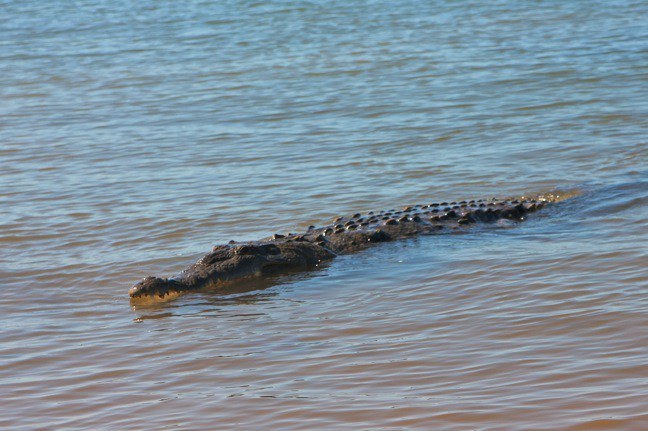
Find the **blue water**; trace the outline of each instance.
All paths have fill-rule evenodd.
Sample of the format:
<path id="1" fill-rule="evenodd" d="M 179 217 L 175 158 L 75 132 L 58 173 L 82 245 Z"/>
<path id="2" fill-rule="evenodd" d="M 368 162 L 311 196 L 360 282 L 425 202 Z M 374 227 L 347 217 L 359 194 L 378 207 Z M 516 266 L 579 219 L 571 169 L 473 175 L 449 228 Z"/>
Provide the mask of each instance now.
<path id="1" fill-rule="evenodd" d="M 248 429 L 646 430 L 647 352 L 648 174 L 648 5 L 639 1 L 306 2 L 294 1 L 249 2 L 63 1 L 0 2 L 0 388 L 0 429 Z M 556 189 L 579 195 L 517 226 L 479 228 L 470 233 L 394 243 L 339 259 L 315 273 L 281 279 L 265 290 L 253 284 L 225 294 L 201 292 L 155 308 L 130 308 L 127 288 L 144 275 L 174 275 L 218 243 L 257 238 L 326 223 L 334 216 L 432 201 L 547 192 Z"/>

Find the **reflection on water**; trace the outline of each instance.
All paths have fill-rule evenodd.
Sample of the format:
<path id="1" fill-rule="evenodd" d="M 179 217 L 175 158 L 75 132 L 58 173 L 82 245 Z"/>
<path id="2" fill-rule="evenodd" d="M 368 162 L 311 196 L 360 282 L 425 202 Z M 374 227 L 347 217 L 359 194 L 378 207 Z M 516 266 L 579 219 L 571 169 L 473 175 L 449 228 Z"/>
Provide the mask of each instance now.
<path id="1" fill-rule="evenodd" d="M 72 429 L 244 429 L 645 430 L 648 258 L 648 167 L 645 27 L 646 3 L 621 1 L 519 2 L 218 2 L 57 2 L 13 1 L 2 6 L 0 52 L 0 320 L 0 429 Z M 126 292 L 139 277 L 177 274 L 216 244 L 262 238 L 276 232 L 303 230 L 337 215 L 437 200 L 516 195 L 554 189 L 583 192 L 518 224 L 473 229 L 460 235 L 434 235 L 386 244 L 352 256 L 342 256 L 318 271 L 249 281 L 232 289 L 189 293 L 162 304 L 131 307 Z"/>
<path id="2" fill-rule="evenodd" d="M 215 306 L 234 304 L 239 305 L 252 304 L 259 301 L 268 300 L 279 293 L 278 291 L 267 292 L 265 290 L 275 286 L 279 286 L 294 282 L 304 281 L 321 274 L 329 266 L 330 262 L 324 262 L 304 272 L 298 269 L 283 271 L 279 273 L 266 273 L 261 277 L 253 277 L 240 279 L 233 283 L 218 284 L 206 287 L 197 292 L 174 293 L 161 298 L 157 297 L 144 297 L 130 300 L 133 309 L 139 311 L 151 309 L 156 310 L 171 304 L 175 305 L 177 298 L 185 296 L 201 296 L 207 300 L 207 304 Z"/>

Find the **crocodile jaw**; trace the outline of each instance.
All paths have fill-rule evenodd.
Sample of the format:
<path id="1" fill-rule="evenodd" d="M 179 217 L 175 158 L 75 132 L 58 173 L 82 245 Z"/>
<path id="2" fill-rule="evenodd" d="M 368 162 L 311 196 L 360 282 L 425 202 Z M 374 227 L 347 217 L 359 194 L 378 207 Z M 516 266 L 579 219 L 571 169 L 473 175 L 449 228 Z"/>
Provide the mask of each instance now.
<path id="1" fill-rule="evenodd" d="M 186 288 L 183 283 L 178 280 L 154 277 L 146 277 L 135 285 L 129 290 L 129 295 L 131 299 L 137 299 L 145 297 L 156 297 L 162 299 L 168 296 L 181 291 L 186 290 Z"/>

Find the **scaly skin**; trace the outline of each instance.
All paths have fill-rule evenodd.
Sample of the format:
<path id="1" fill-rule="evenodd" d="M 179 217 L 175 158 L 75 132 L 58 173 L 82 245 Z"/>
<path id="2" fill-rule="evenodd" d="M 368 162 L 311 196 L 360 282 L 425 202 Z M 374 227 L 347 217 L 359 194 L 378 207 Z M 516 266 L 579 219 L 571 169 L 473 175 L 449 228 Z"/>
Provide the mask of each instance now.
<path id="1" fill-rule="evenodd" d="M 350 217 L 339 217 L 330 225 L 319 228 L 312 227 L 303 234 L 276 235 L 258 241 L 215 246 L 212 251 L 175 278 L 146 277 L 130 289 L 129 293 L 132 300 L 144 298 L 155 299 L 216 285 L 232 283 L 247 277 L 259 276 L 268 272 L 309 269 L 340 254 L 353 253 L 380 242 L 390 241 L 419 234 L 428 234 L 461 229 L 478 222 L 491 223 L 504 219 L 522 221 L 527 213 L 535 212 L 554 199 L 550 197 L 539 197 L 535 199 L 478 200 L 410 206 L 398 211 L 394 210 L 356 214 Z"/>

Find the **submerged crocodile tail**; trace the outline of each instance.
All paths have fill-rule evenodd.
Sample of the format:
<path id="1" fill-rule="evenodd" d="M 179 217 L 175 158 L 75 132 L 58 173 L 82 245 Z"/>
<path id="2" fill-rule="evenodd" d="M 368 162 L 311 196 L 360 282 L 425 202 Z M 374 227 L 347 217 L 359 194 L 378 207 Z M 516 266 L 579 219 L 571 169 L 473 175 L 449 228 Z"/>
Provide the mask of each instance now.
<path id="1" fill-rule="evenodd" d="M 258 276 L 270 272 L 309 269 L 340 254 L 352 253 L 366 248 L 376 243 L 394 240 L 420 234 L 427 234 L 464 229 L 475 223 L 492 223 L 502 220 L 523 221 L 527 214 L 535 212 L 550 203 L 561 201 L 578 194 L 570 191 L 561 193 L 553 192 L 534 196 L 509 199 L 487 199 L 440 202 L 410 206 L 399 209 L 361 213 L 346 217 L 337 217 L 331 224 L 318 228 L 311 226 L 305 233 L 282 235 L 278 234 L 258 241 L 214 246 L 212 251 L 175 278 L 147 277 L 131 288 L 129 294 L 132 300 L 165 298 L 182 292 L 196 290 L 214 285 L 233 283 L 244 278 Z"/>

